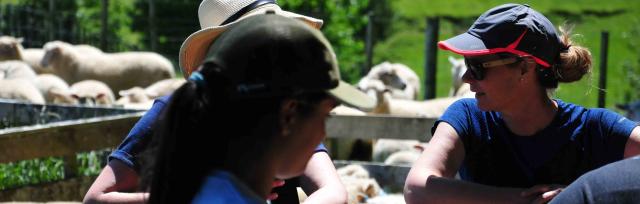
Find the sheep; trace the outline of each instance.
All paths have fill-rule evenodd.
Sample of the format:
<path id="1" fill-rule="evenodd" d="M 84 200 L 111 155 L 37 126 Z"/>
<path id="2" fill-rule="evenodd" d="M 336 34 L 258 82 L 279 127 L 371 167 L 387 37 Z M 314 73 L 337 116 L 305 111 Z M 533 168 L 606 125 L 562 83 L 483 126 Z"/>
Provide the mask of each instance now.
<path id="1" fill-rule="evenodd" d="M 408 99 L 413 100 L 417 99 L 418 95 L 420 92 L 420 82 L 419 78 L 415 72 L 410 68 L 405 65 L 397 63 L 392 64 L 388 62 L 384 62 L 380 64 L 373 67 L 369 72 L 362 80 L 366 81 L 372 79 L 373 80 L 379 80 L 383 82 L 391 91 L 394 98 Z M 360 87 L 360 81 L 357 86 Z M 368 82 L 361 82 L 366 83 Z"/>
<path id="2" fill-rule="evenodd" d="M 171 78 L 159 81 L 143 89 L 143 88 L 137 86 L 126 90 L 119 91 L 119 95 L 122 97 L 118 101 L 123 104 L 125 103 L 139 103 L 154 99 L 163 96 L 171 94 L 175 90 L 184 84 L 187 80 L 180 78 Z"/>
<path id="3" fill-rule="evenodd" d="M 417 162 L 417 160 L 421 154 L 421 151 L 409 150 L 404 150 L 402 151 L 394 152 L 385 159 L 384 162 L 385 165 L 404 166 L 411 167 L 416 160 Z"/>
<path id="4" fill-rule="evenodd" d="M 0 79 L 0 98 L 10 99 L 37 104 L 45 104 L 45 99 L 36 87 L 30 81 L 25 79 L 18 78 L 16 79 Z"/>
<path id="5" fill-rule="evenodd" d="M 343 177 L 340 178 L 346 189 L 348 194 L 348 203 L 364 203 L 368 198 L 372 198 L 378 196 L 383 192 L 380 186 L 375 179 L 371 178 L 367 178 L 363 179 L 351 177 Z"/>
<path id="6" fill-rule="evenodd" d="M 66 104 L 92 106 L 99 105 L 103 106 L 110 105 L 114 102 L 114 95 L 110 88 L 104 83 L 99 81 L 93 80 L 85 80 L 72 84 L 68 91 L 64 91 L 56 89 L 51 90 L 51 92 L 54 96 L 53 102 L 60 104 Z"/>
<path id="7" fill-rule="evenodd" d="M 365 168 L 360 165 L 355 164 L 351 164 L 337 169 L 338 175 L 341 181 L 344 185 L 347 191 L 348 195 L 348 203 L 360 203 L 364 202 L 367 198 L 371 198 L 379 195 L 383 192 L 381 188 L 375 179 L 370 178 L 368 172 Z"/>
<path id="8" fill-rule="evenodd" d="M 44 97 L 45 97 L 45 101 L 48 103 L 52 103 L 54 100 L 54 96 L 52 93 L 53 90 L 65 91 L 65 92 L 69 90 L 69 85 L 63 80 L 57 76 L 52 74 L 41 74 L 36 77 L 36 78 L 34 82 L 35 85 L 39 90 Z"/>
<path id="9" fill-rule="evenodd" d="M 23 40 L 22 38 L 17 38 L 10 36 L 0 36 L 0 61 L 13 60 L 20 60 L 23 58 L 21 50 L 23 49 L 23 48 L 21 44 Z"/>
<path id="10" fill-rule="evenodd" d="M 175 72 L 173 66 L 170 61 L 157 53 L 149 52 L 96 53 L 84 53 L 67 43 L 59 41 L 45 43 L 44 48 L 45 54 L 42 60 L 42 66 L 46 69 L 52 69 L 54 73 L 62 78 L 69 83 L 74 83 L 82 80 L 91 79 L 102 81 L 108 85 L 113 91 L 118 92 L 122 90 L 137 86 L 144 87 L 148 86 L 160 80 L 175 77 Z"/>
<path id="11" fill-rule="evenodd" d="M 41 66 L 41 62 L 43 58 L 45 53 L 43 49 L 37 48 L 27 48 L 22 51 L 22 60 L 31 66 L 36 73 L 41 74 L 49 73 L 53 73 L 53 70 L 49 69 L 45 69 Z M 93 46 L 84 44 L 78 45 L 72 45 L 82 53 L 103 53 L 101 50 Z"/>
<path id="12" fill-rule="evenodd" d="M 153 100 L 159 97 L 171 94 L 175 90 L 184 84 L 186 80 L 179 78 L 172 78 L 170 79 L 165 79 L 157 82 L 144 89 L 137 86 L 126 90 L 122 90 L 117 93 L 121 96 L 115 103 L 115 104 L 123 106 L 124 108 L 139 109 L 148 109 L 153 105 Z"/>
<path id="13" fill-rule="evenodd" d="M 467 69 L 464 59 L 457 59 L 450 56 L 448 59 L 452 65 L 451 69 L 452 77 L 452 86 L 449 95 L 451 97 L 474 98 L 474 93 L 470 91 L 470 86 L 468 83 L 464 83 L 463 79 L 463 75 L 466 73 Z"/>
<path id="14" fill-rule="evenodd" d="M 378 139 L 374 144 L 372 156 L 372 160 L 376 162 L 384 162 L 388 157 L 394 153 L 402 151 L 409 151 L 416 150 L 418 145 L 421 145 L 420 141 L 416 140 L 410 140 L 388 139 Z"/>
<path id="15" fill-rule="evenodd" d="M 431 118 L 437 118 L 441 116 L 448 107 L 450 105 L 460 98 L 458 97 L 450 97 L 431 99 L 423 101 L 419 101 L 400 99 L 396 99 L 392 97 L 389 91 L 381 81 L 377 80 L 369 80 L 367 86 L 359 86 L 366 93 L 376 99 L 376 106 L 368 113 L 379 114 L 386 114 L 398 116 L 424 117 Z"/>
<path id="16" fill-rule="evenodd" d="M 15 60 L 10 60 L 8 61 L 4 61 L 0 62 L 0 79 L 13 79 L 20 78 L 30 80 L 32 80 L 36 78 L 36 74 L 29 65 L 21 61 Z"/>
<path id="17" fill-rule="evenodd" d="M 41 61 L 44 55 L 44 50 L 39 48 L 24 48 L 21 44 L 24 40 L 21 38 L 17 38 L 10 36 L 0 36 L 0 61 L 13 60 L 21 60 L 27 63 L 37 74 L 48 73 L 52 73 L 52 71 L 50 70 L 43 69 L 41 65 Z M 83 53 L 102 53 L 101 50 L 90 45 L 82 44 L 80 45 L 73 45 Z"/>

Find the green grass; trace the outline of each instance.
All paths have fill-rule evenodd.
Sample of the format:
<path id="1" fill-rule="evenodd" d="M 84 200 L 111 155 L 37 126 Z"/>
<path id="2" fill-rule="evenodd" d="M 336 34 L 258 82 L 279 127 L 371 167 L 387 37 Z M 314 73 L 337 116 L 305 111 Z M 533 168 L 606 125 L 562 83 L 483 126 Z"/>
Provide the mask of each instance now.
<path id="1" fill-rule="evenodd" d="M 27 160 L 16 162 L 0 164 L 0 190 L 21 187 L 40 183 L 57 181 L 64 179 L 64 163 L 62 158 L 56 157 Z M 106 163 L 106 158 L 110 151 L 106 150 L 100 150 L 86 153 L 81 153 L 76 155 L 78 167 L 77 171 L 79 176 L 87 176 L 98 175 Z"/>

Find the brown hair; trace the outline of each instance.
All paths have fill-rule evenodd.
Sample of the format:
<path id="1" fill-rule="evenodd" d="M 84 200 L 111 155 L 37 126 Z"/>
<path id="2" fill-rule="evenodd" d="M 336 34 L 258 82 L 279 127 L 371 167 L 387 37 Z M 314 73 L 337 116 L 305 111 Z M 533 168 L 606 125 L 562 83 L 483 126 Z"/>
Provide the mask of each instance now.
<path id="1" fill-rule="evenodd" d="M 572 29 L 570 28 L 566 29 L 562 26 L 559 27 L 561 37 L 561 41 L 564 47 L 563 51 L 560 54 L 559 59 L 556 66 L 554 66 L 554 71 L 559 82 L 568 83 L 580 80 L 584 75 L 591 72 L 592 62 L 592 57 L 590 52 L 587 48 L 573 44 L 570 34 Z"/>

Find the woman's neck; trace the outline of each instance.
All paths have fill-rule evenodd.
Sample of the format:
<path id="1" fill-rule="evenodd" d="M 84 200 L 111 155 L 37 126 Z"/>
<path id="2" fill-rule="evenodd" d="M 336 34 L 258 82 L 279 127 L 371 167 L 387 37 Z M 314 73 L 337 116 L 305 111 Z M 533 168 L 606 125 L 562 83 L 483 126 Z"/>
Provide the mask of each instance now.
<path id="1" fill-rule="evenodd" d="M 249 158 L 227 158 L 232 160 L 226 160 L 231 161 L 235 160 L 234 164 L 230 164 L 227 168 L 232 173 L 240 180 L 251 190 L 257 195 L 261 197 L 266 199 L 270 192 L 272 188 L 272 183 L 275 176 L 275 169 L 271 167 L 270 161 L 259 157 L 261 156 L 254 155 Z"/>
<path id="2" fill-rule="evenodd" d="M 501 112 L 506 125 L 510 130 L 510 131 L 519 136 L 532 136 L 549 125 L 555 117 L 558 107 L 557 102 L 544 96 L 540 99 L 522 100 L 513 106 L 508 110 Z"/>

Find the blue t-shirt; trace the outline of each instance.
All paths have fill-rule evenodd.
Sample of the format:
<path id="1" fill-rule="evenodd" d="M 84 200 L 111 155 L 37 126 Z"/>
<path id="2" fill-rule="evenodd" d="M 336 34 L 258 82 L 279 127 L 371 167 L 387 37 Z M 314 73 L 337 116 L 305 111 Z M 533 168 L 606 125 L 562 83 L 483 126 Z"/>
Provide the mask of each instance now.
<path id="1" fill-rule="evenodd" d="M 219 170 L 213 172 L 207 177 L 199 191 L 191 202 L 193 204 L 219 204 L 224 204 L 228 203 L 239 204 L 265 204 L 267 200 L 262 198 L 249 189 L 245 184 L 240 181 L 233 175 L 228 172 Z"/>
<path id="2" fill-rule="evenodd" d="M 140 165 L 137 158 L 142 151 L 144 151 L 151 139 L 152 131 L 152 125 L 159 117 L 163 109 L 170 99 L 170 95 L 156 99 L 151 107 L 134 126 L 122 143 L 120 144 L 118 148 L 109 155 L 108 160 L 117 159 L 129 166 L 139 172 Z M 286 180 L 286 185 L 275 189 L 277 193 L 281 196 L 272 203 L 287 203 L 298 200 L 297 196 L 296 187 L 299 186 L 299 182 L 297 178 L 294 178 Z M 321 143 L 316 148 L 316 152 L 322 151 L 327 152 L 326 147 Z"/>
<path id="3" fill-rule="evenodd" d="M 133 127 L 127 136 L 117 149 L 110 154 L 107 160 L 117 159 L 123 162 L 127 165 L 136 170 L 139 170 L 139 164 L 137 161 L 137 157 L 146 147 L 150 141 L 150 135 L 152 135 L 152 125 L 159 117 L 163 109 L 170 99 L 170 95 L 162 97 L 155 100 L 152 106 Z M 326 147 L 321 143 L 316 149 L 316 152 L 321 151 L 327 151 Z"/>
<path id="4" fill-rule="evenodd" d="M 552 122 L 546 128 L 531 136 L 517 136 L 507 128 L 500 113 L 491 111 L 482 111 L 478 108 L 476 99 L 461 99 L 452 104 L 434 126 L 433 131 L 439 122 L 447 122 L 456 130 L 464 146 L 465 157 L 459 172 L 462 179 L 473 182 L 489 185 L 511 187 L 530 187 L 536 184 L 569 184 L 583 174 L 589 171 L 622 159 L 626 142 L 631 132 L 637 124 L 609 110 L 596 108 L 590 109 L 568 103 L 555 99 L 558 105 L 558 110 Z"/>

